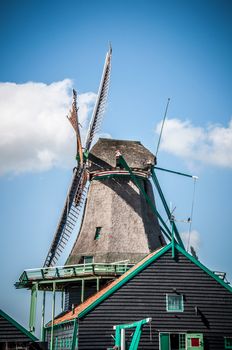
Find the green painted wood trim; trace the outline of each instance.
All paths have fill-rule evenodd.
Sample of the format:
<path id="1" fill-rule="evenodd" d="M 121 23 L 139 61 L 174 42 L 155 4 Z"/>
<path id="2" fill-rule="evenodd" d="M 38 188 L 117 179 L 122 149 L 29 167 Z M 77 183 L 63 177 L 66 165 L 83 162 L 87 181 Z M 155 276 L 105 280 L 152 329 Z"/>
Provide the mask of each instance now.
<path id="1" fill-rule="evenodd" d="M 7 314 L 0 309 L 0 315 L 8 321 L 24 334 L 29 337 L 32 341 L 38 341 L 38 338 L 37 338 L 32 334 L 28 331 L 16 321 Z"/>
<path id="2" fill-rule="evenodd" d="M 172 216 L 169 208 L 162 190 L 160 186 L 159 182 L 154 170 L 154 167 L 151 168 L 152 179 L 155 186 L 159 194 L 160 198 L 162 202 L 168 218 L 170 222 L 172 225 L 172 234 L 171 238 L 173 239 L 173 230 L 174 230 L 176 242 L 177 241 L 183 249 L 185 249 L 184 245 L 182 241 L 176 225 L 174 220 L 172 220 Z"/>
<path id="3" fill-rule="evenodd" d="M 149 259 L 139 266 L 134 270 L 126 275 L 123 279 L 91 304 L 78 315 L 78 319 L 82 318 L 99 304 L 107 298 L 121 287 L 132 278 L 135 276 L 145 268 L 155 261 L 164 254 L 170 249 L 172 249 L 172 243 L 170 243 L 164 247 Z M 196 259 L 185 250 L 175 243 L 175 248 L 187 258 L 199 267 L 229 291 L 232 292 L 232 287 L 223 281 L 205 266 Z M 64 324 L 73 322 L 73 320 L 67 320 L 69 321 L 64 321 L 58 324 L 53 327 L 58 327 Z M 49 326 L 45 327 L 49 329 Z"/>
<path id="4" fill-rule="evenodd" d="M 58 323 L 60 324 L 54 324 L 53 328 L 55 329 L 56 328 L 62 327 L 64 325 L 69 323 L 73 323 L 75 319 L 70 319 L 65 321 Z M 47 325 L 49 324 L 45 325 L 45 327 L 44 327 L 46 331 L 49 331 L 51 329 L 51 325 Z M 50 320 L 49 323 L 51 322 Z"/>
<path id="5" fill-rule="evenodd" d="M 172 248 L 172 244 L 170 242 L 168 245 L 163 248 L 159 251 L 156 254 L 139 266 L 137 268 L 127 275 L 119 283 L 115 285 L 98 299 L 90 305 L 79 314 L 79 318 L 82 318 L 84 316 L 99 304 L 122 286 L 129 280 L 139 273 L 140 272 L 145 268 L 156 260 L 170 249 Z M 205 266 L 196 259 L 191 255 L 188 253 L 176 243 L 175 244 L 175 248 L 184 255 L 191 261 L 194 263 L 213 278 L 224 287 L 231 292 L 232 292 L 232 287 L 227 284 L 223 281 Z"/>
<path id="6" fill-rule="evenodd" d="M 215 279 L 215 280 L 229 291 L 232 293 L 232 287 L 226 283 L 216 275 L 204 265 L 198 260 L 191 255 L 185 250 L 181 248 L 178 244 L 175 244 L 176 249 L 184 255 L 191 261 L 199 267 L 211 277 Z"/>
<path id="7" fill-rule="evenodd" d="M 94 302 L 85 309 L 79 314 L 79 318 L 81 318 L 84 316 L 99 304 L 122 286 L 129 280 L 135 276 L 141 271 L 156 260 L 171 248 L 171 244 L 168 244 L 159 251 L 153 256 L 142 264 L 140 265 L 134 270 L 130 273 L 127 274 L 120 282 L 115 285 L 109 290 Z"/>
<path id="8" fill-rule="evenodd" d="M 29 318 L 29 328 L 30 332 L 34 332 L 35 330 L 36 315 L 37 303 L 38 285 L 38 283 L 34 283 L 32 286 L 31 293 L 30 313 Z"/>
<path id="9" fill-rule="evenodd" d="M 56 280 L 52 280 L 48 281 L 50 280 L 42 281 L 38 282 L 39 285 L 48 284 L 52 284 L 54 281 L 56 284 L 60 283 L 64 283 L 74 281 L 82 281 L 83 279 L 86 280 L 92 280 L 96 279 L 97 272 L 96 274 L 95 272 L 95 275 L 91 277 L 86 277 L 82 276 L 84 277 L 73 278 L 65 279 Z M 107 277 L 110 275 L 101 277 L 102 278 L 109 278 Z M 114 276 L 115 272 L 112 272 L 112 276 Z M 58 288 L 57 291 L 60 291 Z M 51 291 L 53 290 L 48 290 Z"/>
<path id="10" fill-rule="evenodd" d="M 126 177 L 130 178 L 131 177 L 130 173 L 126 174 L 117 174 L 101 175 L 103 176 L 99 175 L 94 177 L 93 175 L 93 179 L 92 177 L 91 181 L 94 180 L 102 180 L 110 178 L 121 177 Z M 135 177 L 141 179 L 146 179 L 146 177 L 144 176 L 145 177 L 137 175 L 134 174 Z"/>
<path id="11" fill-rule="evenodd" d="M 139 343 L 142 331 L 143 324 L 144 325 L 152 321 L 150 320 L 152 319 L 147 318 L 139 321 L 136 321 L 130 324 L 123 324 L 114 326 L 115 330 L 115 345 L 120 347 L 121 343 L 121 329 L 126 329 L 135 328 L 135 329 L 131 342 L 129 349 L 130 350 L 137 350 Z"/>
<path id="12" fill-rule="evenodd" d="M 171 173 L 184 176 L 187 177 L 192 178 L 195 176 L 191 175 L 184 173 L 175 171 L 168 169 L 163 168 L 155 166 L 155 169 Z"/>
<path id="13" fill-rule="evenodd" d="M 139 182 L 135 175 L 133 173 L 131 169 L 126 162 L 122 155 L 120 155 L 119 160 L 119 161 L 124 168 L 129 172 L 134 183 L 138 188 L 141 192 L 145 198 L 147 202 L 151 208 L 153 212 L 158 218 L 164 227 L 166 232 L 169 236 L 170 242 L 171 240 L 171 232 L 165 222 L 162 217 L 157 210 L 151 199 L 146 193 Z"/>
<path id="14" fill-rule="evenodd" d="M 72 343 L 71 350 L 75 350 L 76 345 L 76 341 L 78 326 L 78 321 L 77 323 L 78 319 L 76 318 L 74 319 L 73 334 Z"/>
<path id="15" fill-rule="evenodd" d="M 231 346 L 232 342 L 232 336 L 230 337 L 224 337 L 224 348 L 227 349 L 232 349 L 232 344 Z"/>
<path id="16" fill-rule="evenodd" d="M 167 293 L 166 296 L 166 311 L 171 313 L 175 312 L 174 313 L 184 312 L 184 299 L 182 294 L 180 295 L 175 295 L 172 293 Z M 169 297 L 172 297 L 173 296 L 177 297 L 175 296 L 181 297 L 181 305 L 180 309 L 169 309 Z"/>

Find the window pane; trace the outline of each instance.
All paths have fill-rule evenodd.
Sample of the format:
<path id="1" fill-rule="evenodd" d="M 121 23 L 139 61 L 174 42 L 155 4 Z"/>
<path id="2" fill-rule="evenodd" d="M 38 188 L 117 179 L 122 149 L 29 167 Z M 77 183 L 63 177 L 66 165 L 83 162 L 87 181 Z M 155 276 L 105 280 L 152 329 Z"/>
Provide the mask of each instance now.
<path id="1" fill-rule="evenodd" d="M 183 296 L 181 295 L 167 295 L 167 311 L 183 311 Z"/>
<path id="2" fill-rule="evenodd" d="M 93 256 L 84 256 L 84 264 L 91 263 L 93 262 Z"/>
<path id="3" fill-rule="evenodd" d="M 198 338 L 191 338 L 191 346 L 193 347 L 196 346 L 194 347 L 199 347 L 200 345 L 200 339 Z"/>
<path id="4" fill-rule="evenodd" d="M 93 239 L 98 240 L 100 237 L 101 227 L 96 227 L 95 236 L 95 238 Z"/>
<path id="5" fill-rule="evenodd" d="M 225 337 L 225 349 L 232 349 L 232 337 Z"/>

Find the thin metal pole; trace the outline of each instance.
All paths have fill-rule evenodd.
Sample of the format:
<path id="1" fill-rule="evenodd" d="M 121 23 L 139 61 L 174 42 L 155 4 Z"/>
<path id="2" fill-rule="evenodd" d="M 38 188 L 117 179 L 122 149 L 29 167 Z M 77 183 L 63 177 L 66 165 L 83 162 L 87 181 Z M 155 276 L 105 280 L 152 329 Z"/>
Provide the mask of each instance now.
<path id="1" fill-rule="evenodd" d="M 173 215 L 171 219 L 172 231 L 172 258 L 175 258 L 175 248 L 174 233 L 174 219 Z"/>
<path id="2" fill-rule="evenodd" d="M 125 345 L 125 329 L 121 329 L 121 348 L 119 349 L 123 350 L 126 350 Z"/>
<path id="3" fill-rule="evenodd" d="M 53 282 L 53 293 L 52 308 L 52 322 L 51 333 L 50 346 L 50 350 L 53 350 L 54 340 L 53 341 L 54 329 L 54 325 L 55 309 L 55 296 L 56 284 L 57 283 Z"/>
<path id="4" fill-rule="evenodd" d="M 157 157 L 158 152 L 159 148 L 162 135 L 164 125 L 167 113 L 170 100 L 170 98 L 168 98 L 168 99 L 165 111 L 164 117 L 162 123 L 161 129 L 158 142 L 155 156 Z"/>
<path id="5" fill-rule="evenodd" d="M 196 183 L 197 177 L 194 177 L 193 193 L 192 200 L 191 210 L 190 219 L 189 229 L 188 236 L 187 250 L 189 253 L 190 244 L 190 240 L 192 225 L 193 214 L 194 206 L 195 199 Z"/>
<path id="6" fill-rule="evenodd" d="M 42 310 L 41 326 L 41 341 L 45 341 L 44 327 L 45 321 L 45 311 L 46 295 L 46 291 L 43 291 L 43 295 Z"/>

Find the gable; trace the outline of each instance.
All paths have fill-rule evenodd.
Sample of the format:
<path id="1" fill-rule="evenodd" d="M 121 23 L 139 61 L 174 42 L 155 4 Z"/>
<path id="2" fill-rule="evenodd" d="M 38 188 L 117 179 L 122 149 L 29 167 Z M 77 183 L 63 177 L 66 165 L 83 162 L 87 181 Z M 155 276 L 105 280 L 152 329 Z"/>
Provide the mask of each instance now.
<path id="1" fill-rule="evenodd" d="M 118 283 L 112 284 L 112 288 L 110 288 L 103 294 L 98 298 L 96 294 L 95 300 L 82 310 L 80 312 L 78 316 L 80 318 L 84 316 L 89 312 L 96 306 L 103 301 L 120 288 L 126 283 L 139 274 L 150 265 L 154 263 L 157 269 L 163 269 L 163 266 L 158 266 L 157 261 L 165 254 L 171 254 L 172 243 L 171 243 L 154 254 L 150 254 L 150 259 L 144 259 L 136 265 L 124 275 L 119 278 Z M 192 277 L 188 275 L 191 273 L 191 269 L 196 270 L 196 269 L 201 271 L 201 274 L 203 271 L 203 276 L 207 276 L 209 283 L 213 285 L 218 284 L 232 293 L 232 288 L 217 276 L 199 261 L 189 254 L 177 244 L 175 242 L 175 250 L 179 253 L 179 257 L 184 256 L 186 262 L 189 262 L 188 266 L 192 266 L 189 272 L 185 271 L 185 275 L 183 276 L 186 280 Z M 175 262 L 174 258 L 171 258 L 170 269 L 170 275 L 166 268 L 166 276 L 163 277 L 167 279 L 167 273 L 170 279 L 174 277 L 175 269 L 181 265 L 181 261 Z"/>
<path id="2" fill-rule="evenodd" d="M 151 265 L 155 266 L 154 272 L 160 270 L 160 271 L 165 270 L 165 275 L 163 275 L 163 279 L 170 283 L 176 279 L 175 273 L 177 268 L 182 271 L 183 283 L 190 283 L 191 279 L 195 281 L 196 277 L 200 286 L 207 279 L 207 285 L 209 289 L 211 285 L 214 286 L 220 287 L 228 292 L 232 293 L 232 288 L 196 259 L 183 249 L 176 243 L 174 245 L 176 253 L 175 256 L 180 260 L 176 260 L 171 257 L 172 246 L 173 242 L 164 247 L 148 255 L 127 272 L 108 286 L 88 299 L 83 303 L 75 308 L 74 313 L 70 312 L 55 320 L 55 324 L 58 324 L 72 320 L 78 317 L 79 319 L 83 317 L 121 288 L 135 278 Z M 160 258 L 165 255 L 169 257 L 169 264 L 165 263 L 165 259 Z M 198 271 L 197 276 L 193 275 L 194 271 Z M 184 260 L 185 264 L 182 264 Z M 162 262 L 160 266 L 160 261 Z"/>
<path id="3" fill-rule="evenodd" d="M 0 309 L 0 342 L 13 341 L 22 342 L 37 341 L 38 339 L 29 332 L 22 326 L 12 318 Z"/>
<path id="4" fill-rule="evenodd" d="M 144 327 L 144 336 L 141 340 L 141 348 L 147 348 L 158 349 L 158 345 L 159 339 L 158 332 L 166 332 L 178 329 L 186 332 L 193 333 L 197 331 L 200 333 L 206 332 L 207 341 L 211 341 L 210 337 L 216 334 L 221 334 L 215 349 L 222 349 L 223 340 L 223 336 L 227 334 L 231 334 L 232 320 L 232 293 L 208 273 L 199 266 L 180 251 L 176 249 L 175 254 L 175 258 L 172 257 L 172 249 L 167 249 L 164 253 L 154 260 L 143 269 L 137 273 L 86 314 L 79 318 L 79 334 L 78 343 L 81 349 L 85 349 L 86 339 L 88 339 L 88 348 L 99 350 L 112 346 L 111 334 L 114 325 L 131 323 L 146 318 L 152 318 L 151 326 L 153 337 L 153 344 L 150 343 L 149 327 Z M 181 295 L 183 302 L 183 308 L 178 312 L 170 312 L 167 308 L 167 295 Z M 90 338 L 88 334 L 94 334 L 94 339 Z"/>

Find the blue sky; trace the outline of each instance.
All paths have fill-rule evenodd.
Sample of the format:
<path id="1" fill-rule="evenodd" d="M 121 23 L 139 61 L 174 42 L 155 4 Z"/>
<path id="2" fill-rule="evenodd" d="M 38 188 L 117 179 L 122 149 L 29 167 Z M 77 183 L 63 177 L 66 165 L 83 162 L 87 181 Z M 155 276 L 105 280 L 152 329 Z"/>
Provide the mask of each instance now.
<path id="1" fill-rule="evenodd" d="M 75 142 L 70 128 L 65 118 L 69 108 L 72 86 L 81 94 L 83 133 L 87 122 L 98 87 L 105 55 L 110 40 L 113 47 L 112 76 L 107 110 L 102 126 L 102 132 L 114 138 L 139 140 L 153 152 L 156 148 L 158 135 L 155 131 L 163 116 L 167 98 L 171 98 L 168 116 L 158 157 L 158 165 L 200 176 L 197 184 L 192 229 L 200 260 L 213 270 L 226 271 L 232 281 L 231 246 L 231 205 L 232 187 L 231 182 L 232 158 L 232 95 L 232 47 L 232 1 L 147 1 L 102 1 L 34 1 L 2 1 L 0 5 L 1 43 L 0 88 L 0 147 L 1 274 L 0 307 L 26 326 L 29 304 L 29 291 L 15 291 L 13 284 L 24 269 L 42 266 L 61 211 L 75 161 Z M 177 221 L 185 219 L 190 215 L 193 185 L 192 180 L 163 173 L 158 173 L 167 201 L 177 208 L 175 212 Z M 189 228 L 184 224 L 180 224 L 180 232 L 186 232 Z M 64 263 L 68 248 L 60 262 Z"/>

